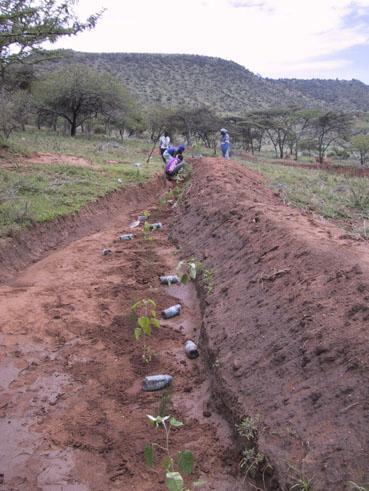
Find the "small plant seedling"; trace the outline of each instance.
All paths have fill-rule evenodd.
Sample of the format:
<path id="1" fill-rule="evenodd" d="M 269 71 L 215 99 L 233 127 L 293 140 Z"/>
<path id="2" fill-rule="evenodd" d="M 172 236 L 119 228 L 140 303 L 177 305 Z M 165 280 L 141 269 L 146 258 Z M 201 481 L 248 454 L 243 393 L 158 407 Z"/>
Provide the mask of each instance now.
<path id="1" fill-rule="evenodd" d="M 351 486 L 351 490 L 354 491 L 369 491 L 369 484 L 365 485 L 358 485 L 357 483 L 350 481 L 347 483 Z"/>
<path id="2" fill-rule="evenodd" d="M 242 452 L 242 458 L 240 464 L 240 468 L 244 470 L 247 476 L 255 477 L 257 471 L 260 465 L 264 463 L 266 457 L 262 453 L 258 452 L 254 447 L 250 448 L 245 448 Z"/>
<path id="3" fill-rule="evenodd" d="M 186 450 L 180 451 L 175 459 L 172 455 L 170 447 L 170 433 L 173 428 L 178 429 L 184 426 L 182 422 L 170 416 L 155 416 L 147 415 L 150 422 L 158 429 L 162 428 L 164 432 L 164 444 L 153 443 L 146 445 L 144 452 L 145 462 L 150 467 L 154 467 L 155 455 L 155 448 L 165 453 L 165 458 L 161 461 L 165 471 L 166 481 L 166 486 L 169 491 L 185 491 L 183 475 L 188 475 L 192 474 L 194 465 L 194 458 L 192 452 Z M 205 483 L 197 482 L 192 485 L 198 487 Z"/>
<path id="4" fill-rule="evenodd" d="M 202 273 L 203 275 L 203 281 L 206 288 L 208 294 L 210 294 L 213 292 L 214 288 L 214 271 L 211 269 L 203 269 Z"/>
<path id="5" fill-rule="evenodd" d="M 303 473 L 303 472 L 294 466 L 290 464 L 289 465 L 290 469 L 292 470 L 295 475 L 294 484 L 288 489 L 291 491 L 312 491 L 312 480 L 307 478 Z"/>
<path id="6" fill-rule="evenodd" d="M 211 269 L 205 269 L 204 264 L 200 261 L 193 257 L 191 259 L 185 260 L 180 261 L 177 266 L 177 270 L 180 276 L 181 282 L 183 284 L 187 284 L 191 280 L 195 281 L 200 273 L 202 274 L 202 279 L 208 294 L 212 293 L 214 286 L 214 271 Z"/>
<path id="7" fill-rule="evenodd" d="M 149 363 L 152 359 L 153 354 L 151 348 L 147 344 L 146 339 L 152 335 L 152 328 L 158 329 L 160 326 L 160 322 L 157 317 L 156 308 L 156 303 L 151 299 L 143 299 L 132 305 L 131 309 L 137 317 L 137 323 L 134 332 L 134 336 L 137 342 L 142 339 L 143 346 L 142 350 L 143 352 L 142 357 L 145 363 Z"/>
<path id="8" fill-rule="evenodd" d="M 182 284 L 187 284 L 189 280 L 196 280 L 199 270 L 201 270 L 201 263 L 193 258 L 187 260 L 183 260 L 179 262 L 177 266 L 177 270 L 180 276 L 180 280 Z"/>
<path id="9" fill-rule="evenodd" d="M 253 417 L 246 417 L 238 424 L 236 424 L 236 429 L 240 436 L 245 437 L 248 441 L 255 439 L 257 435 L 258 427 L 258 418 L 256 419 L 251 418 Z"/>

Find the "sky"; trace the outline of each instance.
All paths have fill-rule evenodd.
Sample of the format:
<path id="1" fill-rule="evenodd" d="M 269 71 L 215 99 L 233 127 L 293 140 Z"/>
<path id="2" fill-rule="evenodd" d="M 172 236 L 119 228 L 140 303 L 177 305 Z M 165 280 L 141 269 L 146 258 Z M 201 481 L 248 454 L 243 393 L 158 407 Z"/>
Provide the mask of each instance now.
<path id="1" fill-rule="evenodd" d="M 74 49 L 78 51 L 97 52 L 179 53 L 213 56 L 237 62 L 253 72 L 269 78 L 319 78 L 358 79 L 369 84 L 369 0 L 129 0 L 79 0 L 75 6 L 75 12 L 82 19 L 102 8 L 106 9 L 96 28 L 77 36 L 60 40 L 53 47 Z"/>

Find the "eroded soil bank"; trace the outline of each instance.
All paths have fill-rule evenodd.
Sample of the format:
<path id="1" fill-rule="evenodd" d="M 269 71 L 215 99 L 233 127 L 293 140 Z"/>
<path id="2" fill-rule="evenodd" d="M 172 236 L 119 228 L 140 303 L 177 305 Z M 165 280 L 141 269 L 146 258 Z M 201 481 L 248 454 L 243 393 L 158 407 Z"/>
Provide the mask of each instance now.
<path id="1" fill-rule="evenodd" d="M 369 363 L 368 329 L 369 325 L 369 250 L 367 244 L 347 238 L 341 230 L 281 204 L 278 198 L 265 188 L 260 177 L 234 162 L 214 159 L 203 159 L 194 163 L 192 180 L 183 200 L 172 229 L 172 237 L 182 249 L 184 256 L 196 256 L 214 276 L 212 288 L 202 287 L 203 302 L 202 347 L 207 346 L 212 389 L 216 407 L 222 411 L 232 425 L 247 417 L 258 420 L 258 435 L 254 444 L 274 468 L 274 480 L 269 481 L 268 489 L 287 489 L 303 480 L 312 480 L 312 490 L 337 491 L 348 489 L 348 480 L 361 484 L 369 481 L 369 399 L 368 395 Z"/>
<path id="2" fill-rule="evenodd" d="M 150 442 L 163 443 L 163 433 L 149 426 L 147 415 L 169 414 L 184 422 L 184 427 L 171 433 L 172 454 L 184 449 L 193 451 L 196 462 L 194 475 L 185 479 L 188 487 L 197 478 L 205 481 L 204 490 L 233 491 L 248 489 L 239 473 L 239 454 L 232 441 L 228 426 L 208 406 L 209 388 L 202 352 L 198 360 L 187 360 L 183 346 L 186 339 L 199 337 L 201 317 L 194 285 L 164 287 L 159 284 L 159 275 L 173 272 L 178 262 L 177 252 L 167 238 L 167 225 L 171 211 L 158 205 L 159 193 L 168 185 L 159 179 L 151 183 L 151 191 L 141 195 L 134 189 L 115 195 L 82 212 L 74 222 L 67 219 L 57 222 L 55 231 L 49 223 L 38 241 L 36 231 L 28 231 L 34 239 L 34 256 L 29 242 L 24 262 L 43 253 L 43 258 L 0 286 L 0 490 L 5 491 L 104 491 L 112 490 L 165 491 L 164 472 L 159 463 L 152 470 L 144 464 L 143 449 Z M 158 312 L 180 301 L 183 306 L 183 315 L 168 321 L 162 320 L 160 329 L 154 334 L 149 343 L 155 357 L 148 365 L 142 361 L 142 346 L 133 337 L 135 322 L 131 312 L 132 303 L 144 298 L 151 298 L 156 302 Z M 154 240 L 146 240 L 142 227 L 134 230 L 135 240 L 126 242 L 117 240 L 118 235 L 132 231 L 127 225 L 144 210 L 151 211 L 150 221 L 161 220 L 165 227 L 153 234 Z M 166 394 L 142 392 L 143 376 L 167 372 L 174 377 L 172 390 Z M 7 271 L 22 264 L 21 250 L 17 250 L 13 258 L 20 257 L 20 262 L 6 263 Z M 110 248 L 113 254 L 106 256 L 101 254 L 102 248 Z M 46 252 L 47 244 L 56 246 L 58 250 Z"/>
<path id="3" fill-rule="evenodd" d="M 128 209 L 155 200 L 159 193 L 165 192 L 166 186 L 165 180 L 161 176 L 152 179 L 147 183 L 122 187 L 121 191 L 115 191 L 83 208 L 77 213 L 60 218 L 56 220 L 40 223 L 18 233 L 14 237 L 0 238 L 0 283 L 8 280 L 16 273 L 50 253 L 50 251 L 59 249 L 82 237 L 108 228 L 123 213 Z"/>

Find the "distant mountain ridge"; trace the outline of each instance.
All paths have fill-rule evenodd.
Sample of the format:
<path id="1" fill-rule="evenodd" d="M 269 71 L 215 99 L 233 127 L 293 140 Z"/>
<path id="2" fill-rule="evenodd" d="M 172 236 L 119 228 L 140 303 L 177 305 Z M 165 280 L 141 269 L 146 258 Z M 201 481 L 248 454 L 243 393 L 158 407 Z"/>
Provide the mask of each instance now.
<path id="1" fill-rule="evenodd" d="M 357 81 L 279 79 L 275 80 L 260 77 L 237 63 L 219 58 L 196 55 L 124 53 L 81 53 L 67 50 L 66 57 L 52 63 L 58 66 L 78 62 L 107 71 L 118 76 L 131 91 L 139 103 L 145 106 L 162 105 L 168 107 L 194 107 L 205 104 L 221 113 L 241 113 L 245 111 L 291 106 L 297 106 L 305 108 L 323 108 L 350 111 L 369 111 L 369 86 Z"/>

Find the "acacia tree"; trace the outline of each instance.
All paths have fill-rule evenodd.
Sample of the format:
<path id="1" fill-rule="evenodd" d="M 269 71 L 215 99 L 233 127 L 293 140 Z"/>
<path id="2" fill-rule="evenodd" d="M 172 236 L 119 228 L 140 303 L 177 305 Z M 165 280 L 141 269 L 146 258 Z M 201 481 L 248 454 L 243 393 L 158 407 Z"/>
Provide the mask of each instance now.
<path id="1" fill-rule="evenodd" d="M 21 62 L 32 53 L 39 52 L 42 44 L 47 41 L 53 43 L 61 36 L 70 36 L 94 27 L 102 12 L 92 15 L 84 22 L 80 22 L 73 11 L 73 5 L 77 2 L 74 0 L 1 0 L 0 5 L 0 76 L 3 80 L 7 66 Z"/>
<path id="2" fill-rule="evenodd" d="M 329 111 L 325 113 L 317 115 L 312 121 L 313 129 L 313 140 L 318 152 L 318 158 L 321 165 L 323 163 L 326 151 L 332 143 L 336 143 L 348 139 L 352 124 L 352 116 L 346 113 Z"/>
<path id="3" fill-rule="evenodd" d="M 111 75 L 99 72 L 82 64 L 75 64 L 54 72 L 46 78 L 35 83 L 33 91 L 35 103 L 39 111 L 44 114 L 48 114 L 65 119 L 70 124 L 70 135 L 75 137 L 77 129 L 87 121 L 100 115 L 107 117 L 112 116 L 116 110 L 127 108 L 131 103 L 131 99 L 127 90 L 120 81 Z"/>
<path id="4" fill-rule="evenodd" d="M 353 149 L 359 153 L 360 157 L 360 163 L 361 165 L 365 165 L 368 160 L 369 156 L 369 135 L 358 135 L 352 138 L 352 145 Z"/>

